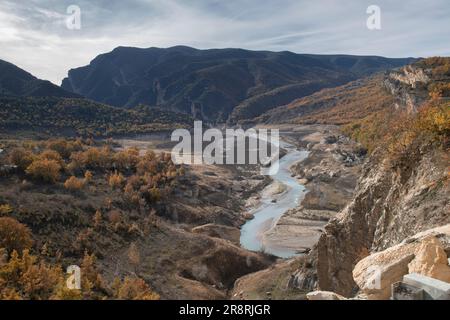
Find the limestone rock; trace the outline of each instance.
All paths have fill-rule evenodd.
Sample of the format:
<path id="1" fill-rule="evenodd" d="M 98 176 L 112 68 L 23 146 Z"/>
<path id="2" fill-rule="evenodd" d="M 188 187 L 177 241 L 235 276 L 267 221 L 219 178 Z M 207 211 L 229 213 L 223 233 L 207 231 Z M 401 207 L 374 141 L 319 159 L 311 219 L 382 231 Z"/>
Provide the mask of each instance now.
<path id="1" fill-rule="evenodd" d="M 445 276 L 448 267 L 446 263 L 447 257 L 444 250 L 448 248 L 450 233 L 450 225 L 446 225 L 419 233 L 405 240 L 401 243 L 391 247 L 383 251 L 375 253 L 359 261 L 353 269 L 353 278 L 360 289 L 360 293 L 366 295 L 369 299 L 380 300 L 389 299 L 391 292 L 391 284 L 402 280 L 403 275 L 413 272 L 429 272 L 427 273 L 421 273 L 432 277 L 430 273 L 437 274 L 441 277 Z M 439 253 L 433 253 L 433 249 L 439 251 Z M 435 248 L 438 244 L 441 250 Z M 418 261 L 413 263 L 413 259 Z M 440 242 L 437 237 L 441 238 Z M 440 267 L 436 266 L 437 262 Z"/>
<path id="2" fill-rule="evenodd" d="M 312 301 L 317 300 L 346 300 L 346 298 L 340 295 L 333 292 L 327 291 L 313 291 L 315 292 L 311 292 L 306 295 L 307 299 Z"/>
<path id="3" fill-rule="evenodd" d="M 430 277 L 436 279 L 450 283 L 450 268 L 448 264 L 447 256 L 439 240 L 435 237 L 431 237 L 422 241 L 422 242 L 416 251 L 416 255 L 415 257 L 408 266 L 409 270 L 409 273 L 416 273 Z"/>
<path id="4" fill-rule="evenodd" d="M 362 293 L 370 300 L 386 300 L 390 298 L 391 292 L 391 285 L 396 282 L 400 281 L 404 275 L 408 273 L 408 264 L 414 257 L 414 246 L 396 246 L 382 252 L 374 254 L 364 259 L 357 264 L 353 271 L 353 276 Z"/>

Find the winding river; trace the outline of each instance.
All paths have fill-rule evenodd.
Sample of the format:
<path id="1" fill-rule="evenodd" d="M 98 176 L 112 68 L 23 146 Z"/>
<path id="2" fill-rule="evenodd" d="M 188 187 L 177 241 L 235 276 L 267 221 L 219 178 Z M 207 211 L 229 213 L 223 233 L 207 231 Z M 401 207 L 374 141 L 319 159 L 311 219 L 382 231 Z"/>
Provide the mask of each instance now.
<path id="1" fill-rule="evenodd" d="M 305 159 L 308 155 L 308 151 L 300 151 L 296 149 L 291 145 L 281 141 L 280 146 L 288 151 L 286 155 L 279 160 L 279 171 L 272 176 L 273 181 L 272 184 L 280 183 L 286 187 L 284 192 L 276 197 L 276 203 L 273 195 L 263 196 L 265 193 L 263 192 L 258 206 L 251 211 L 255 218 L 242 225 L 240 241 L 242 247 L 252 251 L 263 251 L 282 258 L 289 258 L 297 255 L 297 252 L 291 248 L 287 248 L 274 244 L 269 244 L 265 243 L 264 238 L 265 233 L 275 227 L 278 221 L 285 212 L 298 206 L 307 191 L 304 186 L 300 184 L 296 178 L 291 176 L 290 167 L 296 163 Z M 264 170 L 275 170 L 275 163 L 270 167 Z M 267 188 L 271 188 L 270 184 Z"/>

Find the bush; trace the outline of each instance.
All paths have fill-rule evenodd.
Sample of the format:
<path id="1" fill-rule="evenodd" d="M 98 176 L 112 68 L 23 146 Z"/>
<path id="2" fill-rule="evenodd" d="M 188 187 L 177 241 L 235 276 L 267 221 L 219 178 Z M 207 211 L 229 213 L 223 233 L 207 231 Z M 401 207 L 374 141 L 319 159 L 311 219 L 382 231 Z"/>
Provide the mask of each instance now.
<path id="1" fill-rule="evenodd" d="M 110 187 L 114 189 L 121 188 L 121 187 L 125 180 L 122 174 L 121 173 L 117 173 L 117 171 L 113 174 L 111 174 L 108 180 Z"/>
<path id="2" fill-rule="evenodd" d="M 79 151 L 82 149 L 82 145 L 81 141 L 78 140 L 74 141 L 68 141 L 64 139 L 57 139 L 53 140 L 50 140 L 45 144 L 48 149 L 56 151 L 62 158 L 67 159 L 70 157 L 71 153 L 75 151 Z"/>
<path id="3" fill-rule="evenodd" d="M 9 161 L 12 165 L 16 165 L 20 170 L 24 171 L 30 166 L 33 161 L 34 157 L 33 153 L 23 148 L 15 148 L 10 152 L 9 157 Z"/>
<path id="4" fill-rule="evenodd" d="M 26 173 L 30 175 L 33 179 L 41 181 L 50 183 L 54 183 L 58 180 L 60 175 L 61 165 L 55 160 L 42 159 L 38 159 L 33 161 L 31 165 L 26 169 Z"/>
<path id="5" fill-rule="evenodd" d="M 14 250 L 21 252 L 26 249 L 30 249 L 33 243 L 32 234 L 29 228 L 15 219 L 10 217 L 0 217 L 0 248 L 5 248 L 8 252 L 12 252 Z"/>
<path id="6" fill-rule="evenodd" d="M 87 170 L 84 175 L 85 183 L 89 183 L 92 180 L 93 176 L 92 172 L 88 170 Z"/>
<path id="7" fill-rule="evenodd" d="M 47 160 L 53 160 L 60 164 L 61 167 L 64 166 L 64 162 L 62 158 L 59 153 L 53 150 L 46 150 L 39 154 L 38 159 L 42 160 L 46 159 Z"/>
<path id="8" fill-rule="evenodd" d="M 79 179 L 74 176 L 72 176 L 66 180 L 64 184 L 64 187 L 69 190 L 73 191 L 77 191 L 82 189 L 83 188 L 85 183 L 84 180 Z"/>
<path id="9" fill-rule="evenodd" d="M 0 205 L 0 216 L 5 216 L 9 215 L 13 212 L 13 208 L 8 204 L 4 204 Z"/>
<path id="10" fill-rule="evenodd" d="M 126 277 L 122 284 L 117 288 L 116 295 L 117 299 L 128 300 L 159 300 L 160 296 L 156 293 L 151 290 L 149 286 L 145 282 L 145 281 L 139 278 L 134 278 Z"/>

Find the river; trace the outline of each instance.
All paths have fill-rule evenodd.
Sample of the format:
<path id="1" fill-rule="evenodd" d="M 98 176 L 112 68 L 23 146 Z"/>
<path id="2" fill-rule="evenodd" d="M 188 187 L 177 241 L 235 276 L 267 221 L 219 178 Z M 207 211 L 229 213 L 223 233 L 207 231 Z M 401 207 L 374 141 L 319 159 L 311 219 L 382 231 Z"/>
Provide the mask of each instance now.
<path id="1" fill-rule="evenodd" d="M 298 255 L 295 250 L 274 244 L 267 245 L 264 241 L 264 234 L 272 229 L 285 212 L 298 206 L 306 193 L 306 188 L 298 182 L 296 178 L 291 176 L 290 167 L 296 163 L 303 160 L 308 156 L 309 152 L 298 150 L 291 145 L 281 141 L 280 146 L 289 152 L 279 160 L 279 170 L 272 177 L 273 181 L 272 184 L 279 183 L 285 186 L 286 190 L 280 195 L 277 195 L 277 201 L 274 203 L 274 196 L 261 196 L 260 204 L 250 212 L 255 216 L 241 227 L 241 234 L 240 243 L 243 248 L 252 251 L 263 251 L 282 258 L 289 258 Z M 274 170 L 277 164 L 274 164 L 264 170 Z M 267 188 L 271 188 L 270 184 Z"/>

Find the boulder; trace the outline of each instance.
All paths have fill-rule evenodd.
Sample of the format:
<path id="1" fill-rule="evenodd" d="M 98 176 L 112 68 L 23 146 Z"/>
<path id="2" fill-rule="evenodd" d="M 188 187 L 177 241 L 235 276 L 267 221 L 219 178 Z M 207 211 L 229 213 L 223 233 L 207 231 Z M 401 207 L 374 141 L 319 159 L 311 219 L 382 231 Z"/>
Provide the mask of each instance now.
<path id="1" fill-rule="evenodd" d="M 312 301 L 319 300 L 347 300 L 346 298 L 340 295 L 333 292 L 327 291 L 313 291 L 315 292 L 311 292 L 306 295 L 307 299 Z"/>
<path id="2" fill-rule="evenodd" d="M 408 264 L 409 273 L 416 273 L 446 282 L 450 283 L 450 267 L 448 264 L 448 258 L 439 240 L 435 237 L 429 237 L 421 242 L 420 246 L 416 249 L 415 258 Z"/>
<path id="3" fill-rule="evenodd" d="M 449 247 L 450 229 L 450 225 L 444 225 L 444 226 L 432 229 L 419 233 L 412 237 L 406 239 L 401 243 L 391 247 L 383 251 L 375 253 L 359 261 L 353 269 L 353 278 L 360 289 L 360 293 L 366 295 L 368 299 L 379 300 L 389 299 L 391 294 L 391 285 L 402 280 L 403 276 L 411 272 L 425 272 L 437 274 L 441 277 L 447 274 L 444 267 L 445 251 Z M 427 266 L 421 267 L 421 263 L 426 260 L 430 262 Z M 430 265 L 439 261 L 439 267 L 434 266 L 432 269 Z M 436 249 L 438 237 L 440 239 L 438 243 L 442 250 Z M 417 258 L 420 258 L 414 263 L 411 262 Z M 440 252 L 433 254 L 433 250 Z"/>
<path id="4" fill-rule="evenodd" d="M 369 300 L 386 300 L 390 298 L 391 294 L 391 285 L 396 282 L 400 281 L 404 275 L 408 273 L 408 264 L 414 257 L 414 250 L 411 246 L 403 247 L 396 246 L 396 248 L 387 252 L 384 251 L 370 256 L 364 259 L 357 264 L 353 271 L 353 277 L 360 289 L 362 294 L 366 295 Z"/>

